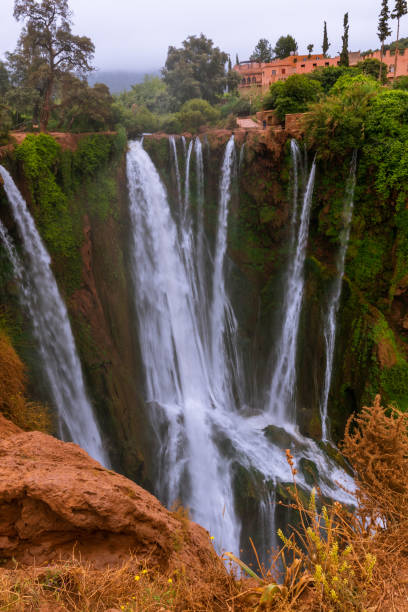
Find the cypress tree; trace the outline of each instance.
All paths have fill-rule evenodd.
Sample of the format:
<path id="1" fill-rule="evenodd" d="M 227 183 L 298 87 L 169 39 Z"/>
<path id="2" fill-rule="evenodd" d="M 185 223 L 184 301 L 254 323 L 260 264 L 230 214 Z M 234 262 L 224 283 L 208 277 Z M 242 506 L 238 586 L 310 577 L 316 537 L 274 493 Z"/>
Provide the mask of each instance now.
<path id="1" fill-rule="evenodd" d="M 324 57 L 328 56 L 327 55 L 328 50 L 330 46 L 330 43 L 328 42 L 327 27 L 326 21 L 324 21 L 324 29 L 323 38 L 322 49 Z"/>
<path id="2" fill-rule="evenodd" d="M 344 20 L 343 25 L 344 29 L 344 33 L 342 37 L 342 50 L 340 56 L 340 60 L 339 65 L 349 67 L 349 54 L 348 49 L 349 33 L 349 29 L 348 12 L 344 16 Z"/>
<path id="3" fill-rule="evenodd" d="M 228 58 L 228 71 L 231 72 L 232 70 L 232 64 L 230 56 Z"/>
<path id="4" fill-rule="evenodd" d="M 392 19 L 397 19 L 397 33 L 395 54 L 394 71 L 394 81 L 396 77 L 397 68 L 397 64 L 399 49 L 399 41 L 400 21 L 401 17 L 407 14 L 408 10 L 407 5 L 407 0 L 396 0 L 394 10 L 391 15 Z"/>
<path id="5" fill-rule="evenodd" d="M 239 58 L 237 52 L 236 55 L 236 65 L 239 65 Z"/>
<path id="6" fill-rule="evenodd" d="M 379 17 L 378 30 L 377 34 L 381 44 L 380 60 L 381 64 L 380 63 L 379 81 L 382 82 L 382 64 L 384 52 L 384 41 L 389 37 L 391 33 L 391 29 L 389 24 L 390 14 L 388 4 L 388 0 L 382 0 L 382 8 Z"/>

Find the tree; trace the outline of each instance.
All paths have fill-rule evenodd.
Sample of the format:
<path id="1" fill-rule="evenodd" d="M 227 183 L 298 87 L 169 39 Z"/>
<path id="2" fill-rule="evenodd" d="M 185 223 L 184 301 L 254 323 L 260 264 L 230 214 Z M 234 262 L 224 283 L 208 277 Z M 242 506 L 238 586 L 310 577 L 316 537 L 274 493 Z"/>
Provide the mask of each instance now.
<path id="1" fill-rule="evenodd" d="M 388 0 L 382 0 L 382 8 L 379 17 L 378 30 L 377 34 L 379 39 L 381 43 L 380 62 L 381 62 L 379 74 L 379 81 L 382 81 L 382 69 L 383 63 L 382 63 L 384 52 L 384 43 L 386 39 L 391 35 L 391 29 L 389 24 L 390 14 L 388 4 Z"/>
<path id="2" fill-rule="evenodd" d="M 361 72 L 366 75 L 371 76 L 376 79 L 382 83 L 385 83 L 387 80 L 387 65 L 375 58 L 367 58 L 362 61 L 358 62 L 356 68 Z"/>
<path id="3" fill-rule="evenodd" d="M 72 72 L 84 74 L 92 70 L 90 63 L 93 56 L 94 46 L 89 38 L 74 35 L 71 31 L 72 22 L 67 0 L 15 0 L 14 13 L 15 20 L 25 22 L 15 53 L 8 55 L 9 62 L 14 68 L 23 66 L 22 74 L 14 76 L 27 84 L 27 86 L 34 87 L 40 94 L 40 124 L 42 132 L 46 130 L 53 105 L 53 97 L 56 85 L 63 76 Z"/>
<path id="4" fill-rule="evenodd" d="M 346 73 L 357 73 L 357 69 L 338 66 L 328 66 L 326 67 L 318 67 L 312 72 L 307 75 L 311 79 L 319 81 L 321 83 L 324 93 L 329 93 L 329 92 L 338 79 Z"/>
<path id="5" fill-rule="evenodd" d="M 348 50 L 349 32 L 349 27 L 348 12 L 344 16 L 343 26 L 344 30 L 344 33 L 342 37 L 342 50 L 340 54 L 340 59 L 339 66 L 349 66 L 349 54 Z"/>
<path id="6" fill-rule="evenodd" d="M 395 53 L 394 70 L 394 75 L 393 79 L 395 80 L 396 77 L 399 48 L 399 41 L 400 21 L 401 17 L 407 14 L 408 10 L 407 5 L 407 0 L 396 0 L 394 9 L 391 15 L 392 19 L 397 19 L 397 33 Z"/>
<path id="7" fill-rule="evenodd" d="M 62 83 L 60 95 L 62 100 L 56 109 L 60 118 L 59 128 L 64 127 L 69 130 L 82 131 L 92 131 L 111 128 L 113 123 L 113 116 L 112 107 L 113 99 L 108 88 L 105 84 L 97 83 L 91 88 L 87 82 L 72 75 L 66 75 Z"/>
<path id="8" fill-rule="evenodd" d="M 263 63 L 267 63 L 272 61 L 273 53 L 272 47 L 267 39 L 262 38 L 258 42 L 254 50 L 254 51 L 250 57 L 250 61 L 255 62 Z"/>
<path id="9" fill-rule="evenodd" d="M 239 63 L 239 58 L 237 53 L 236 56 L 236 65 L 239 65 L 240 61 Z"/>
<path id="10" fill-rule="evenodd" d="M 264 99 L 264 108 L 269 109 L 275 109 L 280 121 L 284 121 L 285 115 L 291 113 L 298 113 L 305 112 L 308 108 L 309 103 L 314 102 L 318 99 L 322 91 L 321 85 L 318 81 L 311 79 L 306 75 L 298 74 L 294 74 L 284 81 L 278 81 L 272 84 L 268 93 Z"/>
<path id="11" fill-rule="evenodd" d="M 169 93 L 181 103 L 194 98 L 203 98 L 214 104 L 226 89 L 227 79 L 225 68 L 228 55 L 213 45 L 213 41 L 202 34 L 198 36 L 190 36 L 184 41 L 181 48 L 169 47 L 165 66 L 162 70 L 163 78 L 169 89 Z"/>
<path id="12" fill-rule="evenodd" d="M 200 99 L 191 99 L 182 106 L 178 114 L 181 125 L 186 130 L 195 132 L 201 125 L 214 123 L 215 121 L 219 119 L 220 115 L 219 111 L 213 108 L 206 100 Z"/>
<path id="13" fill-rule="evenodd" d="M 10 83 L 9 76 L 6 66 L 4 62 L 0 61 L 0 98 L 4 97 L 4 96 L 10 87 Z"/>
<path id="14" fill-rule="evenodd" d="M 323 38 L 322 49 L 324 57 L 327 57 L 327 53 L 330 46 L 330 43 L 328 42 L 327 25 L 325 20 L 324 22 L 324 27 Z"/>
<path id="15" fill-rule="evenodd" d="M 293 53 L 297 53 L 298 45 L 296 41 L 292 36 L 288 34 L 287 36 L 281 36 L 276 43 L 274 50 L 275 56 L 279 59 L 283 59 L 287 57 Z"/>
<path id="16" fill-rule="evenodd" d="M 313 44 L 309 44 L 307 47 L 308 53 L 308 57 L 310 58 L 313 51 L 314 46 Z"/>

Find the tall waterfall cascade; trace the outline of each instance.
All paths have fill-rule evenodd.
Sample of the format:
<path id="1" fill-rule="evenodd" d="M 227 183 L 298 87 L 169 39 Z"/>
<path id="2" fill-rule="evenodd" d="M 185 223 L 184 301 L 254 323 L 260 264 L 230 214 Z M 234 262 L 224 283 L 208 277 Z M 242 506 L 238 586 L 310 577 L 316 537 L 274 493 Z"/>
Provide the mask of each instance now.
<path id="1" fill-rule="evenodd" d="M 39 351 L 44 372 L 58 416 L 60 438 L 75 442 L 106 467 L 110 464 L 103 446 L 100 433 L 86 392 L 80 363 L 77 353 L 67 311 L 58 289 L 51 267 L 50 257 L 40 237 L 25 201 L 7 170 L 0 165 L 0 174 L 3 179 L 5 191 L 21 238 L 24 257 L 20 259 L 4 226 L 0 226 L 0 236 L 10 258 L 16 279 L 19 285 L 22 305 L 28 312 Z"/>
<path id="2" fill-rule="evenodd" d="M 294 423 L 296 419 L 296 360 L 299 325 L 305 284 L 304 270 L 307 248 L 311 207 L 314 187 L 316 164 L 314 159 L 303 195 L 299 187 L 299 176 L 301 156 L 296 141 L 291 141 L 291 151 L 293 167 L 293 200 L 290 242 L 291 252 L 283 292 L 284 297 L 282 330 L 277 346 L 277 356 L 272 378 L 269 397 L 269 409 L 278 419 L 280 423 Z"/>
<path id="3" fill-rule="evenodd" d="M 351 224 L 354 204 L 354 195 L 356 180 L 357 154 L 357 149 L 353 153 L 350 168 L 349 177 L 346 186 L 342 218 L 343 225 L 340 235 L 340 247 L 337 255 L 336 266 L 336 275 L 331 292 L 323 328 L 324 334 L 326 354 L 326 362 L 324 382 L 320 409 L 322 428 L 322 440 L 327 443 L 330 438 L 330 433 L 328 413 L 328 402 L 333 370 L 334 353 L 335 349 L 337 315 L 339 310 L 346 256 L 350 235 Z"/>
<path id="4" fill-rule="evenodd" d="M 237 334 L 237 320 L 227 291 L 227 238 L 231 200 L 238 162 L 235 142 L 232 136 L 226 146 L 220 174 L 218 205 L 214 240 L 208 242 L 205 225 L 205 178 L 200 139 L 170 143 L 175 180 L 174 193 L 178 194 L 177 163 L 177 144 L 185 154 L 185 192 L 181 203 L 172 201 L 152 161 L 141 142 L 130 143 L 127 159 L 131 228 L 131 266 L 139 338 L 145 378 L 145 398 L 150 420 L 158 441 L 156 494 L 169 507 L 177 500 L 190 509 L 192 518 L 207 528 L 214 537 L 217 549 L 227 549 L 238 554 L 246 528 L 236 510 L 235 474 L 238 466 L 248 474 L 261 474 L 264 485 L 260 495 L 257 522 L 270 546 L 273 542 L 275 511 L 272 493 L 277 482 L 287 482 L 291 478 L 284 451 L 265 435 L 265 428 L 272 424 L 282 426 L 286 423 L 282 407 L 275 414 L 267 404 L 262 411 L 249 412 L 235 391 L 244 377 L 240 375 L 240 350 Z M 300 186 L 295 186 L 293 218 L 293 243 L 296 253 L 291 263 L 287 283 L 291 294 L 287 317 L 298 327 L 303 291 L 303 273 L 315 171 L 313 163 L 302 198 L 298 193 Z M 313 461 L 321 477 L 319 485 L 323 494 L 344 501 L 349 501 L 348 495 L 334 483 L 341 480 L 351 490 L 351 481 L 312 439 L 304 438 L 292 427 L 291 434 L 297 449 L 297 458 Z M 297 327 L 291 337 L 288 325 L 281 343 L 285 356 L 281 369 L 290 384 L 289 364 L 295 363 Z M 190 197 L 190 172 L 195 162 L 195 204 Z M 292 148 L 295 162 L 300 165 L 300 154 L 294 143 Z M 308 489 L 303 474 L 299 472 L 298 483 Z M 286 402 L 287 387 L 279 392 Z"/>

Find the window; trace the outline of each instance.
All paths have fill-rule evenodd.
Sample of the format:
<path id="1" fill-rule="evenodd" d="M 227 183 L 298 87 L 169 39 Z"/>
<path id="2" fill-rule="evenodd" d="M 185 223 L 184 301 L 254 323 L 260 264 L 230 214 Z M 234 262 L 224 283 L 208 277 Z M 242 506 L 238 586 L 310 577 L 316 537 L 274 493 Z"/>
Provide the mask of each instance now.
<path id="1" fill-rule="evenodd" d="M 256 83 L 256 77 L 252 77 L 252 83 Z"/>
<path id="2" fill-rule="evenodd" d="M 305 68 L 305 64 L 301 64 L 301 68 Z"/>
<path id="3" fill-rule="evenodd" d="M 272 75 L 276 75 L 276 70 L 272 70 Z"/>
<path id="4" fill-rule="evenodd" d="M 282 68 L 281 72 L 282 76 L 284 74 L 286 74 L 286 69 L 284 68 Z"/>
<path id="5" fill-rule="evenodd" d="M 329 62 L 325 62 L 325 65 L 326 67 L 330 65 L 330 63 Z"/>
<path id="6" fill-rule="evenodd" d="M 315 63 L 313 63 L 313 67 L 317 67 L 317 64 Z"/>
<path id="7" fill-rule="evenodd" d="M 242 80 L 242 84 L 246 85 L 244 84 L 246 84 L 246 80 L 244 77 Z"/>

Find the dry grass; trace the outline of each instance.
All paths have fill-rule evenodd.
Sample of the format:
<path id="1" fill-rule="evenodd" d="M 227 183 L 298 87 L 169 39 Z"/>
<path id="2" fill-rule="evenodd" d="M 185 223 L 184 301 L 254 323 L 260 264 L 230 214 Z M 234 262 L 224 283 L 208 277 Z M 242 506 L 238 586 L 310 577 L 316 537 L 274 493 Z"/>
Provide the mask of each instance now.
<path id="1" fill-rule="evenodd" d="M 279 532 L 283 545 L 276 553 L 271 567 L 267 572 L 260 565 L 258 574 L 231 555 L 226 555 L 249 575 L 248 579 L 238 580 L 218 565 L 208 567 L 202 580 L 189 580 L 184 572 L 177 571 L 164 573 L 157 568 L 141 565 L 133 556 L 120 568 L 98 571 L 75 560 L 50 568 L 0 570 L 0 611 L 34 611 L 105 612 L 109 610 L 172 612 L 248 611 L 305 612 L 403 612 L 408 609 L 408 443 L 407 436 L 408 416 L 394 409 L 382 407 L 377 397 L 373 407 L 365 407 L 360 414 L 348 422 L 342 451 L 355 470 L 357 510 L 353 512 L 338 503 L 325 507 L 313 493 L 306 508 L 296 487 L 296 471 L 291 453 L 287 450 L 287 460 L 291 468 L 294 482 L 292 507 L 299 512 L 299 527 L 291 530 L 289 537 Z"/>
<path id="2" fill-rule="evenodd" d="M 284 546 L 276 553 L 271 569 L 266 573 L 259 572 L 258 584 L 239 595 L 246 604 L 248 610 L 346 612 L 403 612 L 408 610 L 408 416 L 392 407 L 383 408 L 378 395 L 373 406 L 364 408 L 358 416 L 350 419 L 347 425 L 342 451 L 355 470 L 357 509 L 353 512 L 336 502 L 317 511 L 316 498 L 313 493 L 307 508 L 302 501 L 296 486 L 296 471 L 291 454 L 287 450 L 287 458 L 294 480 L 292 507 L 299 512 L 300 529 L 292 529 L 289 538 L 278 532 Z M 254 573 L 246 567 L 247 574 Z"/>
<path id="3" fill-rule="evenodd" d="M 33 612 L 42 609 L 75 612 L 104 612 L 110 609 L 123 610 L 127 612 L 200 611 L 207 612 L 214 611 L 241 610 L 225 602 L 237 593 L 237 584 L 232 577 L 221 575 L 219 567 L 209 568 L 204 581 L 189 581 L 184 572 L 176 571 L 164 575 L 157 569 L 141 565 L 135 557 L 130 557 L 122 567 L 113 569 L 95 570 L 75 559 L 68 563 L 62 563 L 51 568 L 39 568 L 8 570 L 0 570 L 0 609 L 12 612 L 23 610 Z M 208 588 L 208 582 L 214 584 L 214 590 Z"/>

